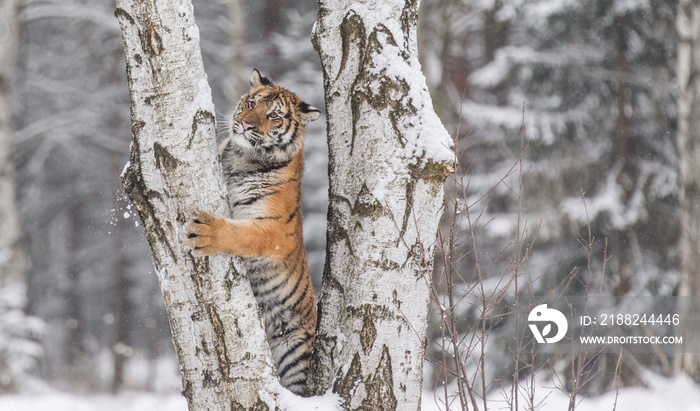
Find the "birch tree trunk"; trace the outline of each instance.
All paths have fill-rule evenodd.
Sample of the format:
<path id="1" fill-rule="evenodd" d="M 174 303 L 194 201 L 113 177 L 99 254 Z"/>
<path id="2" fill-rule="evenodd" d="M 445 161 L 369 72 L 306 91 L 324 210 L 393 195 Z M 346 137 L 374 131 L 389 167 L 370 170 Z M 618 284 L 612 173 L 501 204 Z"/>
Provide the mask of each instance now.
<path id="1" fill-rule="evenodd" d="M 278 384 L 273 375 L 273 365 L 255 300 L 240 260 L 221 255 L 194 259 L 186 248 L 183 227 L 195 208 L 211 210 L 224 215 L 228 214 L 225 187 L 216 153 L 214 105 L 203 68 L 199 43 L 199 31 L 194 21 L 192 4 L 187 0 L 116 0 L 116 14 L 120 23 L 125 49 L 131 101 L 132 136 L 130 160 L 122 176 L 125 189 L 138 212 L 146 233 L 165 303 L 183 379 L 183 392 L 191 411 L 275 408 Z"/>
<path id="2" fill-rule="evenodd" d="M 16 310 L 22 312 L 26 309 L 27 280 L 26 275 L 26 255 L 20 241 L 21 236 L 16 198 L 15 173 L 13 156 L 14 146 L 14 133 L 12 125 L 9 90 L 19 34 L 17 10 L 18 0 L 3 0 L 0 4 L 0 299 L 7 295 L 14 298 L 3 301 L 0 305 L 0 315 L 4 317 L 0 327 L 0 392 L 13 392 L 20 386 L 23 375 L 12 363 L 17 362 L 16 357 L 17 353 L 12 351 L 12 341 L 23 337 L 22 332 L 17 326 L 24 318 L 19 321 L 7 319 Z"/>
<path id="3" fill-rule="evenodd" d="M 3 0 L 0 6 L 0 286 L 17 285 L 22 288 L 22 293 L 26 293 L 26 256 L 23 248 L 20 243 L 20 230 L 19 219 L 16 202 L 15 181 L 15 171 L 13 157 L 13 133 L 9 92 L 11 73 L 14 66 L 16 49 L 18 42 L 19 33 L 17 9 L 19 0 Z"/>
<path id="4" fill-rule="evenodd" d="M 681 273 L 680 296 L 700 296 L 700 274 L 697 269 L 700 265 L 700 188 L 700 103 L 700 4 L 694 0 L 680 0 L 678 7 L 677 21 L 678 41 L 677 66 L 678 88 L 678 122 L 679 126 L 678 145 L 680 176 L 681 240 L 680 246 L 681 262 Z M 700 319 L 697 315 L 697 307 L 691 307 L 690 298 L 682 298 L 679 311 L 682 322 L 678 330 L 684 341 L 683 352 L 678 354 L 675 359 L 677 369 L 686 373 L 700 383 L 700 358 L 697 353 L 700 352 Z"/>
<path id="5" fill-rule="evenodd" d="M 19 0 L 3 0 L 0 4 L 0 301 L 0 370 L 0 392 L 9 393 L 22 389 L 30 375 L 37 375 L 40 361 L 43 355 L 43 349 L 39 340 L 43 332 L 43 322 L 39 319 L 26 314 L 28 306 L 27 293 L 27 254 L 21 239 L 21 233 L 16 195 L 15 166 L 13 157 L 15 135 L 11 120 L 12 114 L 10 99 L 11 74 L 14 67 L 17 46 L 20 38 L 18 8 Z"/>
<path id="6" fill-rule="evenodd" d="M 344 409 L 416 410 L 420 408 L 430 280 L 437 227 L 442 212 L 444 179 L 453 169 L 452 141 L 435 114 L 418 59 L 416 29 L 419 3 L 415 1 L 320 1 L 318 18 L 312 38 L 323 67 L 328 130 L 330 194 L 327 255 L 319 308 L 319 320 L 312 386 L 320 393 L 331 387 L 342 399 Z"/>

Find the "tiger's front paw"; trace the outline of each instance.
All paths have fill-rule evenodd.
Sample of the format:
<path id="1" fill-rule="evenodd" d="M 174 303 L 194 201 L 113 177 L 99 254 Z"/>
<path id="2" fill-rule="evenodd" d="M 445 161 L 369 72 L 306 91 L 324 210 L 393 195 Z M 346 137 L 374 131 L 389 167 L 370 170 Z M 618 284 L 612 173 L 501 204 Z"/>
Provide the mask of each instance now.
<path id="1" fill-rule="evenodd" d="M 185 227 L 187 234 L 187 239 L 188 245 L 192 250 L 192 255 L 199 257 L 213 254 L 223 252 L 220 247 L 221 241 L 220 236 L 225 219 L 220 216 L 216 216 L 204 211 L 195 211 L 195 218 L 187 223 Z"/>

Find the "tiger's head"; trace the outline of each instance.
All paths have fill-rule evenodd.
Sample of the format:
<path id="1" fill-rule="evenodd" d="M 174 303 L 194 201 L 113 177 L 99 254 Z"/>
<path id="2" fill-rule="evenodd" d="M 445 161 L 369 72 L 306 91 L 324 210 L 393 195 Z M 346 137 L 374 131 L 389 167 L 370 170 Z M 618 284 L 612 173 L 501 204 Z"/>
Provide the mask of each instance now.
<path id="1" fill-rule="evenodd" d="M 231 141 L 242 151 L 247 153 L 257 160 L 269 162 L 281 162 L 290 161 L 303 147 L 305 126 L 311 121 L 318 119 L 320 115 L 320 110 L 304 102 L 293 93 L 283 88 L 276 86 L 268 79 L 260 74 L 259 70 L 253 69 L 250 78 L 251 90 L 246 94 L 242 96 L 232 117 L 230 132 Z"/>

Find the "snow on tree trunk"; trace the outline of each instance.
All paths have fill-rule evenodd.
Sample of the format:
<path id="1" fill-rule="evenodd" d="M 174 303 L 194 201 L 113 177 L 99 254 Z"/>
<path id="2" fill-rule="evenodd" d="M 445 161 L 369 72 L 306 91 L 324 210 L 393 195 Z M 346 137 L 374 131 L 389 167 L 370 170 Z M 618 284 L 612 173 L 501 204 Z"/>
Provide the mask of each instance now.
<path id="1" fill-rule="evenodd" d="M 26 285 L 26 262 L 24 250 L 20 244 L 20 229 L 18 213 L 16 206 L 15 179 L 15 171 L 13 157 L 13 130 L 11 120 L 11 113 L 9 91 L 11 73 L 14 66 L 15 54 L 19 35 L 17 9 L 19 2 L 15 0 L 4 0 L 0 6 L 0 286 L 5 286 L 17 284 L 24 289 Z"/>
<path id="2" fill-rule="evenodd" d="M 678 86 L 678 117 L 679 131 L 678 138 L 680 178 L 681 237 L 680 245 L 681 263 L 681 281 L 679 295 L 684 296 L 700 296 L 700 273 L 696 270 L 700 263 L 700 179 L 700 128 L 697 123 L 700 116 L 700 4 L 695 0 L 680 0 L 678 8 L 677 22 L 678 40 L 677 68 Z M 695 346 L 684 344 L 682 349 L 685 353 L 679 353 L 675 359 L 677 368 L 693 377 L 696 381 L 700 381 L 700 358 L 697 354 L 700 342 L 700 320 L 696 313 L 697 307 L 692 307 L 688 298 L 681 300 L 680 312 L 682 321 L 678 333 L 683 336 L 683 340 Z"/>
<path id="3" fill-rule="evenodd" d="M 273 365 L 255 300 L 241 261 L 221 254 L 205 258 L 193 258 L 186 246 L 183 225 L 190 219 L 194 208 L 209 210 L 226 215 L 228 211 L 225 187 L 216 153 L 214 108 L 201 57 L 198 28 L 195 24 L 190 0 L 116 0 L 116 14 L 122 30 L 131 100 L 132 140 L 130 161 L 123 173 L 123 184 L 143 223 L 164 298 L 183 380 L 183 392 L 191 410 L 236 410 L 275 406 L 277 381 L 273 377 Z"/>
<path id="4" fill-rule="evenodd" d="M 319 308 L 319 322 L 312 383 L 316 393 L 331 388 L 344 400 L 344 409 L 420 409 L 430 280 L 437 227 L 442 212 L 444 179 L 453 166 L 452 141 L 435 114 L 418 59 L 416 32 L 418 1 L 321 1 L 312 40 L 321 57 L 324 79 L 329 147 L 330 206 L 329 211 L 327 257 Z"/>

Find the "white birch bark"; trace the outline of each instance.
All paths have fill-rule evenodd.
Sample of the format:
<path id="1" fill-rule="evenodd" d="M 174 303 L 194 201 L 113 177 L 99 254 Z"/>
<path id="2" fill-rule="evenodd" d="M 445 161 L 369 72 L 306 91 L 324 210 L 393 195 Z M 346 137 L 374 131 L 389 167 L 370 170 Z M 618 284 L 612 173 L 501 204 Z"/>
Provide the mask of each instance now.
<path id="1" fill-rule="evenodd" d="M 183 392 L 192 411 L 274 408 L 279 385 L 273 375 L 273 365 L 255 300 L 241 261 L 221 254 L 205 258 L 193 258 L 186 246 L 183 226 L 196 208 L 227 215 L 226 191 L 216 153 L 214 109 L 201 58 L 198 29 L 194 21 L 192 5 L 189 0 L 117 0 L 115 14 L 120 22 L 124 43 L 131 100 L 132 136 L 131 157 L 122 177 L 124 186 L 139 214 L 147 236 L 165 302 L 183 380 Z"/>
<path id="2" fill-rule="evenodd" d="M 453 156 L 449 135 L 435 114 L 418 59 L 416 32 L 418 1 L 331 1 L 319 0 L 319 15 L 312 38 L 322 62 L 328 123 L 330 194 L 327 258 L 321 293 L 313 386 L 318 393 L 331 387 L 343 400 L 345 409 L 415 410 L 420 408 L 430 281 L 437 228 L 442 211 L 444 178 L 452 170 Z"/>
<path id="3" fill-rule="evenodd" d="M 16 203 L 15 180 L 15 171 L 13 157 L 13 132 L 9 92 L 12 70 L 14 66 L 16 49 L 18 42 L 19 32 L 17 10 L 19 0 L 3 0 L 0 4 L 0 286 L 18 285 L 24 294 L 26 287 L 26 257 L 23 248 L 20 243 L 20 232 L 19 217 Z"/>
<path id="4" fill-rule="evenodd" d="M 695 0 L 681 0 L 678 5 L 677 24 L 678 39 L 677 62 L 678 94 L 678 119 L 679 131 L 678 136 L 680 183 L 681 235 L 680 245 L 681 265 L 681 273 L 680 296 L 700 296 L 700 274 L 697 269 L 700 265 L 700 191 L 700 4 Z M 697 307 L 691 307 L 690 298 L 681 299 L 679 311 L 682 322 L 678 330 L 684 341 L 682 351 L 675 358 L 676 368 L 693 377 L 696 381 L 700 381 L 700 358 L 697 354 L 700 350 L 700 320 L 697 314 Z"/>

